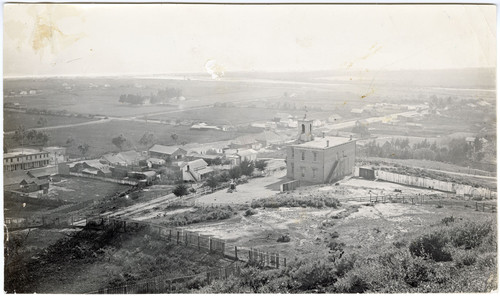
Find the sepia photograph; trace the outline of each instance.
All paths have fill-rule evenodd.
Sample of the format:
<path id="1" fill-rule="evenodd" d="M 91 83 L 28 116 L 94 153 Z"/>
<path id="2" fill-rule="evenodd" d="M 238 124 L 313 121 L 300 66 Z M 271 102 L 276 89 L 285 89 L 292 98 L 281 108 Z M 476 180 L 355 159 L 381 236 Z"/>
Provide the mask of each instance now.
<path id="1" fill-rule="evenodd" d="M 497 9 L 495 4 L 463 4 L 247 3 L 17 3 L 3 3 L 3 292 L 9 294 L 243 294 L 311 293 L 348 294 L 494 293 L 498 291 L 497 166 Z"/>

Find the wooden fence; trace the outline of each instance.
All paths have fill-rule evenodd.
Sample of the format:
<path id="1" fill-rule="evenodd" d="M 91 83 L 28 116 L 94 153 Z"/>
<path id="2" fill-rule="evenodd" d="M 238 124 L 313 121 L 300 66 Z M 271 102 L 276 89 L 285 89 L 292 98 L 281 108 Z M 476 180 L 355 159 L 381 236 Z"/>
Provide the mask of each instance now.
<path id="1" fill-rule="evenodd" d="M 135 181 L 118 179 L 103 177 L 96 176 L 80 173 L 70 172 L 69 175 L 71 176 L 82 177 L 86 178 L 95 179 L 107 182 L 117 183 L 119 184 L 130 185 L 134 186 L 138 184 L 139 183 Z"/>
<path id="2" fill-rule="evenodd" d="M 4 222 L 6 227 L 10 230 L 32 228 L 41 228 L 45 227 L 58 228 L 63 228 L 77 226 L 76 222 L 86 219 L 83 216 L 71 215 L 51 214 L 49 215 L 38 215 L 34 216 L 14 217 L 4 217 Z"/>
<path id="3" fill-rule="evenodd" d="M 496 213 L 497 209 L 497 205 L 492 203 L 472 201 L 439 198 L 425 195 L 392 194 L 386 195 L 377 195 L 373 194 L 368 196 L 353 197 L 341 200 L 344 201 L 351 201 L 375 203 L 399 203 L 415 205 L 434 205 L 440 207 L 449 207 L 470 209 L 474 209 L 477 211 L 492 213 Z"/>
<path id="4" fill-rule="evenodd" d="M 160 276 L 133 284 L 116 287 L 100 289 L 96 291 L 89 292 L 86 294 L 148 294 L 171 293 L 182 293 L 185 288 L 187 282 L 197 280 L 208 284 L 215 280 L 225 280 L 232 276 L 239 276 L 241 268 L 240 264 L 238 262 L 234 262 L 225 267 L 213 269 L 198 274 L 180 277 L 171 278 L 164 276 Z"/>
<path id="5" fill-rule="evenodd" d="M 88 293 L 93 294 L 143 294 L 164 293 L 171 292 L 178 293 L 182 292 L 185 286 L 188 281 L 197 279 L 206 283 L 209 283 L 214 280 L 224 280 L 232 276 L 239 276 L 242 261 L 263 268 L 275 268 L 286 267 L 286 258 L 276 253 L 250 248 L 250 249 L 226 244 L 225 240 L 183 229 L 177 228 L 173 228 L 148 222 L 121 219 L 105 217 L 95 217 L 86 219 L 87 227 L 102 229 L 111 227 L 117 231 L 133 231 L 139 229 L 146 229 L 153 235 L 159 238 L 203 252 L 219 255 L 234 262 L 223 268 L 214 269 L 194 275 L 174 278 L 169 278 L 162 276 L 129 285 L 111 288 L 102 289 Z"/>
<path id="6" fill-rule="evenodd" d="M 264 267 L 277 268 L 281 266 L 286 266 L 286 258 L 276 253 L 260 250 L 241 247 L 227 244 L 225 240 L 196 232 L 174 227 L 169 227 L 149 222 L 99 216 L 85 219 L 87 227 L 100 229 L 111 228 L 121 232 L 133 231 L 141 228 L 145 228 L 152 234 L 163 240 L 174 242 L 179 245 L 183 245 L 190 248 L 196 249 L 202 252 L 217 254 L 231 260 L 251 263 L 262 262 L 261 257 L 265 259 L 266 264 L 257 264 Z"/>

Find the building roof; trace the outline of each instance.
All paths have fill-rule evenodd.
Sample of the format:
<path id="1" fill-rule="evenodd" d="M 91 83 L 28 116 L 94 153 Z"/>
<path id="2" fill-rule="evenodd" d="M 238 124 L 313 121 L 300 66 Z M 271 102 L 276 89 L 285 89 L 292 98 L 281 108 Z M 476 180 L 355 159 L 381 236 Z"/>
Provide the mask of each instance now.
<path id="1" fill-rule="evenodd" d="M 233 142 L 232 140 L 232 144 L 239 145 L 250 145 L 256 143 L 256 141 L 255 136 L 251 135 L 245 135 L 243 136 L 237 137 Z"/>
<path id="2" fill-rule="evenodd" d="M 188 162 L 185 162 L 180 165 L 181 168 L 185 166 L 189 165 L 190 170 L 195 170 L 201 168 L 206 167 L 209 165 L 202 159 L 199 159 Z"/>
<path id="3" fill-rule="evenodd" d="M 197 173 L 201 175 L 213 172 L 214 171 L 213 168 L 209 167 L 205 167 L 207 168 L 203 168 L 199 170 L 197 170 Z"/>
<path id="4" fill-rule="evenodd" d="M 348 138 L 338 137 L 318 137 L 311 141 L 300 144 L 293 145 L 291 145 L 295 147 L 306 148 L 311 148 L 322 149 L 329 148 L 337 146 L 353 141 L 355 141 Z M 327 141 L 329 146 L 327 148 Z"/>
<path id="5" fill-rule="evenodd" d="M 15 148 L 13 149 L 9 149 L 8 153 L 4 153 L 4 158 L 13 157 L 24 155 L 32 155 L 36 154 L 47 153 L 47 151 L 37 149 L 27 148 Z"/>
<path id="6" fill-rule="evenodd" d="M 280 143 L 285 141 L 286 139 L 286 137 L 273 131 L 264 131 L 256 136 L 255 139 L 258 141 L 263 141 L 267 143 Z"/>
<path id="7" fill-rule="evenodd" d="M 46 177 L 52 175 L 54 175 L 58 173 L 58 170 L 56 166 L 46 166 L 48 167 L 37 168 L 29 170 L 28 174 L 29 173 L 32 176 L 37 178 Z"/>
<path id="8" fill-rule="evenodd" d="M 25 179 L 30 180 L 28 179 L 33 179 L 32 177 L 28 175 L 26 171 L 15 171 L 11 172 L 5 172 L 4 175 L 4 185 L 9 185 L 18 184 L 22 182 Z"/>
<path id="9" fill-rule="evenodd" d="M 252 149 L 245 149 L 247 150 L 242 150 L 236 153 L 238 156 L 243 157 L 257 154 L 258 152 Z"/>
<path id="10" fill-rule="evenodd" d="M 147 160 L 153 164 L 157 164 L 159 165 L 164 164 L 167 162 L 163 159 L 155 158 L 148 158 Z"/>
<path id="11" fill-rule="evenodd" d="M 116 155 L 111 154 L 107 154 L 102 156 L 102 158 L 106 161 L 112 164 L 126 164 L 126 162 L 122 159 Z"/>
<path id="12" fill-rule="evenodd" d="M 165 146 L 157 144 L 154 145 L 154 146 L 149 149 L 149 152 L 161 153 L 162 154 L 171 155 L 180 149 L 183 150 L 185 149 L 182 149 L 177 146 Z"/>

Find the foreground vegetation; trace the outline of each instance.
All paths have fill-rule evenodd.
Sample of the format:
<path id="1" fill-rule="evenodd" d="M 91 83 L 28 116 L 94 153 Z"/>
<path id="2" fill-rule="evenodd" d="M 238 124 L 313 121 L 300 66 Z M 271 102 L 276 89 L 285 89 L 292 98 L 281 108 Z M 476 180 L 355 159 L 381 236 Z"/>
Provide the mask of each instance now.
<path id="1" fill-rule="evenodd" d="M 240 277 L 213 283 L 196 291 L 203 293 L 297 293 L 312 292 L 335 293 L 430 293 L 485 292 L 497 289 L 497 274 L 496 270 L 497 250 L 496 230 L 492 221 L 486 224 L 459 220 L 448 216 L 442 222 L 410 241 L 399 241 L 369 256 L 363 256 L 355 251 L 345 252 L 341 243 L 330 243 L 330 254 L 329 258 L 315 257 L 297 259 L 286 267 L 278 270 L 263 270 L 250 266 L 243 269 Z M 333 235 L 332 242 L 337 240 Z"/>

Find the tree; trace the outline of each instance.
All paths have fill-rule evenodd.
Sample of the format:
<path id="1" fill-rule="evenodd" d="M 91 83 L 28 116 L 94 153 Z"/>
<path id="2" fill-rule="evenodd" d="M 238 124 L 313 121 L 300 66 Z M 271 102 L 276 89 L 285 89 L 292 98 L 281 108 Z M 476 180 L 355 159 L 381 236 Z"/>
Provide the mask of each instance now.
<path id="1" fill-rule="evenodd" d="M 178 184 L 173 191 L 174 195 L 178 197 L 186 195 L 189 193 L 187 186 L 184 184 Z"/>
<path id="2" fill-rule="evenodd" d="M 257 160 L 255 163 L 255 168 L 259 169 L 260 171 L 264 171 L 267 166 L 267 162 L 264 160 Z"/>
<path id="3" fill-rule="evenodd" d="M 66 145 L 68 146 L 72 146 L 74 144 L 75 140 L 71 135 L 66 141 Z"/>
<path id="4" fill-rule="evenodd" d="M 40 117 L 37 122 L 38 125 L 41 126 L 46 126 L 48 122 L 46 118 L 44 117 Z"/>
<path id="5" fill-rule="evenodd" d="M 171 135 L 172 140 L 173 139 L 175 143 L 177 143 L 178 137 L 178 135 L 174 133 L 172 134 Z"/>
<path id="6" fill-rule="evenodd" d="M 205 185 L 209 187 L 214 191 L 214 190 L 219 184 L 219 180 L 213 175 L 206 180 Z"/>
<path id="7" fill-rule="evenodd" d="M 123 149 L 124 145 L 127 141 L 127 139 L 121 133 L 121 135 L 112 139 L 112 143 L 121 151 Z"/>
<path id="8" fill-rule="evenodd" d="M 23 125 L 19 125 L 15 131 L 14 134 L 14 140 L 20 144 L 23 145 L 26 138 L 26 130 L 24 126 Z"/>
<path id="9" fill-rule="evenodd" d="M 242 174 L 240 166 L 236 166 L 232 168 L 231 168 L 228 173 L 230 178 L 232 179 L 236 179 L 240 178 Z"/>
<path id="10" fill-rule="evenodd" d="M 140 144 L 145 146 L 156 143 L 157 139 L 155 135 L 153 133 L 149 132 L 145 132 L 139 141 Z"/>
<path id="11" fill-rule="evenodd" d="M 85 155 L 89 150 L 90 146 L 86 143 L 83 143 L 78 146 L 78 149 L 82 155 L 83 158 Z"/>
<path id="12" fill-rule="evenodd" d="M 253 172 L 255 167 L 253 162 L 248 160 L 243 160 L 240 164 L 241 174 L 243 175 L 250 176 Z"/>

